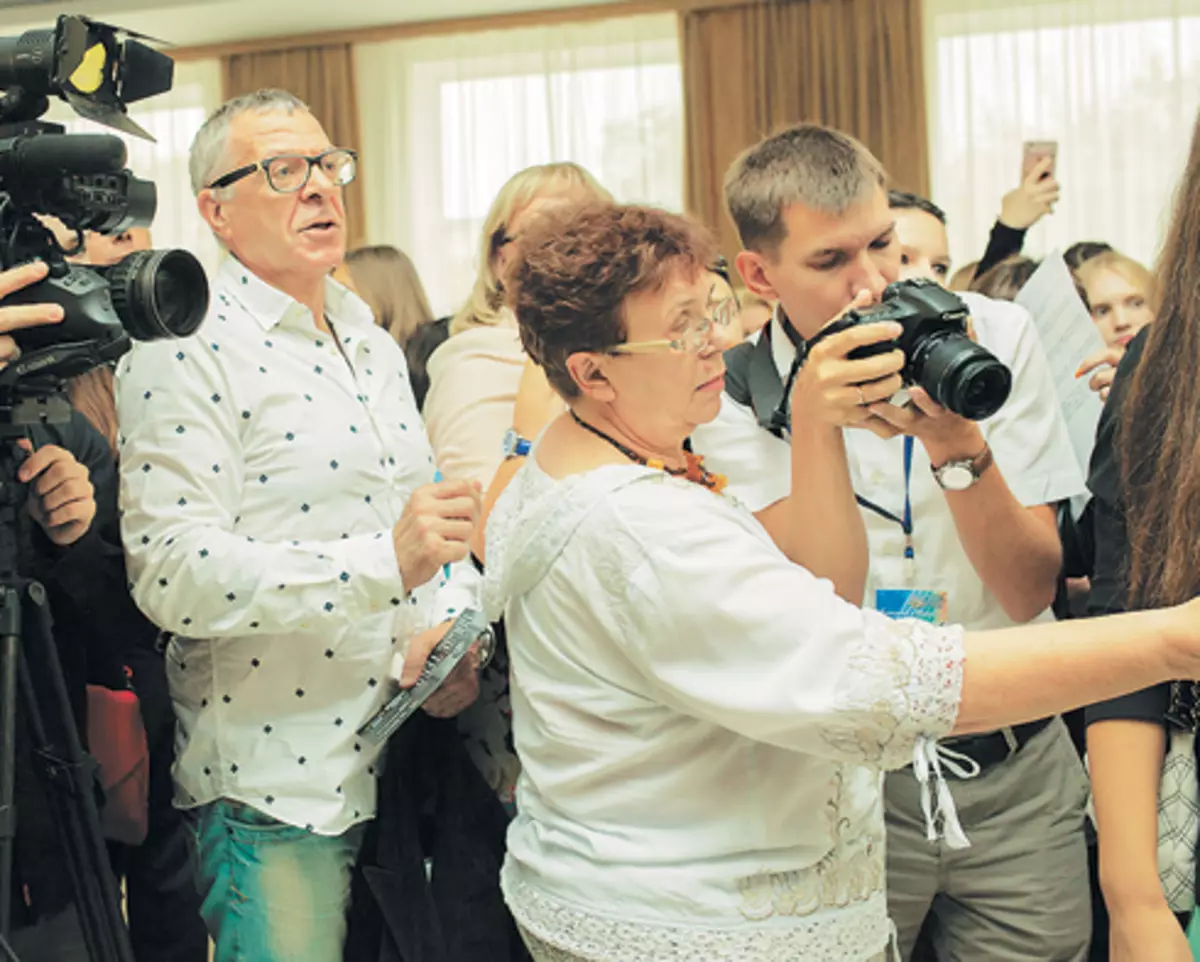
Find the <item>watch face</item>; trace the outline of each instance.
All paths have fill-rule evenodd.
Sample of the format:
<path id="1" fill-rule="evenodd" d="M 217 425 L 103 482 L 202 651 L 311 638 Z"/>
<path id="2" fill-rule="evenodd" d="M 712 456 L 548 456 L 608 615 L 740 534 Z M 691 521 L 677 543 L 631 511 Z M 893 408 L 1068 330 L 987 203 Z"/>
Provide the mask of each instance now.
<path id="1" fill-rule="evenodd" d="M 519 437 L 515 429 L 510 428 L 505 434 L 502 445 L 502 455 L 506 458 L 510 458 L 516 453 Z"/>
<path id="2" fill-rule="evenodd" d="M 965 463 L 953 463 L 945 466 L 939 473 L 939 480 L 944 489 L 954 491 L 961 491 L 971 487 L 975 481 L 975 476 L 969 465 Z"/>

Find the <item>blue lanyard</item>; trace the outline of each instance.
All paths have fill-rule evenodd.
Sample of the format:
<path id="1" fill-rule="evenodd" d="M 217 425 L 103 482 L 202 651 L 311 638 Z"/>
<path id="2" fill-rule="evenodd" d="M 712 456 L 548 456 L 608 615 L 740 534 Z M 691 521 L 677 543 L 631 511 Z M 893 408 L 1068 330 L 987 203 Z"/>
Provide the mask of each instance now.
<path id="1" fill-rule="evenodd" d="M 904 558 L 912 561 L 915 557 L 913 538 L 913 525 L 910 489 L 914 443 L 913 436 L 904 436 L 904 503 L 902 516 L 898 516 L 863 497 L 855 495 L 857 503 L 863 508 L 872 512 L 885 519 L 899 525 L 905 536 Z"/>

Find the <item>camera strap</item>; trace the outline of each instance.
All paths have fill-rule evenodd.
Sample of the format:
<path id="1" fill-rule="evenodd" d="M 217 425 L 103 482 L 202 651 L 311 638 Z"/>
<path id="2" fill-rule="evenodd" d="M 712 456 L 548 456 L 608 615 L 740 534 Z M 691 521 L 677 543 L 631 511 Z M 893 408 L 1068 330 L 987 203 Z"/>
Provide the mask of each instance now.
<path id="1" fill-rule="evenodd" d="M 898 516 L 894 513 L 859 495 L 855 495 L 856 501 L 861 507 L 874 513 L 879 516 L 900 526 L 905 536 L 904 557 L 909 564 L 915 560 L 915 552 L 913 538 L 913 525 L 910 487 L 914 446 L 913 436 L 904 436 L 904 502 L 902 515 Z"/>

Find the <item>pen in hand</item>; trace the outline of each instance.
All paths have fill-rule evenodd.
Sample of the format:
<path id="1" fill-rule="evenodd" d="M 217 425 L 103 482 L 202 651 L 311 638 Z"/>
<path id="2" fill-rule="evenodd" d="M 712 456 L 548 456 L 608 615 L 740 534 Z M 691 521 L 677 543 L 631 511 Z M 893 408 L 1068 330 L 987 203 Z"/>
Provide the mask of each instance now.
<path id="1" fill-rule="evenodd" d="M 444 577 L 447 581 L 451 578 L 451 567 L 448 563 L 443 566 Z M 439 483 L 445 479 L 439 469 L 435 469 L 434 478 L 434 483 Z"/>

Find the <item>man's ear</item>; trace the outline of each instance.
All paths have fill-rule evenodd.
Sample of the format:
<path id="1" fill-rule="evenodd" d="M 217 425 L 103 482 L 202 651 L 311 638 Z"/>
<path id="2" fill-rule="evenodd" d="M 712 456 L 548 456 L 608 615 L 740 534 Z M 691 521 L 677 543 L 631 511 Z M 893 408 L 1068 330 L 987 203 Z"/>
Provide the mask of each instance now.
<path id="1" fill-rule="evenodd" d="M 755 294 L 769 303 L 773 303 L 780 300 L 780 296 L 769 279 L 768 272 L 769 262 L 767 256 L 759 252 L 743 250 L 735 257 L 735 265 L 746 287 Z"/>
<path id="2" fill-rule="evenodd" d="M 224 203 L 218 195 L 218 191 L 206 187 L 197 196 L 197 206 L 199 213 L 217 237 L 224 241 L 228 226 L 228 218 Z"/>
<path id="3" fill-rule="evenodd" d="M 578 352 L 569 356 L 566 365 L 582 396 L 604 403 L 609 403 L 615 399 L 616 392 L 605 371 L 606 358 L 602 355 L 590 352 Z"/>

